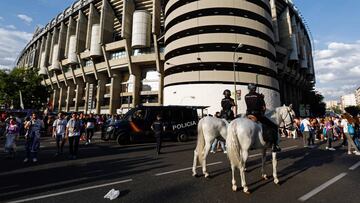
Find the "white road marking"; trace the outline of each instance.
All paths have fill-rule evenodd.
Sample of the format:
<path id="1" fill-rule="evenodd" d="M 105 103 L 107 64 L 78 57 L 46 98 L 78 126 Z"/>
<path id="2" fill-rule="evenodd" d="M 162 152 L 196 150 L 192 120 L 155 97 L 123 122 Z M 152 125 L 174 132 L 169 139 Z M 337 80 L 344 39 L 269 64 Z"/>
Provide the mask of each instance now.
<path id="1" fill-rule="evenodd" d="M 342 173 L 337 176 L 331 179 L 318 187 L 306 194 L 299 198 L 298 200 L 303 202 L 307 200 L 315 195 L 328 187 L 342 178 L 348 174 L 346 173 Z"/>
<path id="2" fill-rule="evenodd" d="M 349 170 L 354 170 L 360 166 L 360 160 L 359 162 L 350 167 Z"/>
<path id="3" fill-rule="evenodd" d="M 189 170 L 193 169 L 191 168 L 193 167 L 187 167 L 189 168 L 185 168 L 171 171 L 159 173 L 155 174 L 155 176 L 160 176 L 170 174 L 184 171 Z M 223 163 L 222 161 L 218 161 L 220 162 L 216 162 L 208 164 L 207 165 L 207 166 L 216 165 Z M 202 167 L 200 166 L 196 167 L 198 168 Z"/>
<path id="4" fill-rule="evenodd" d="M 12 201 L 7 203 L 17 203 L 30 201 L 42 199 L 50 197 L 52 197 L 66 194 L 73 193 L 81 191 L 93 189 L 113 185 L 130 182 L 132 181 L 132 179 L 128 179 L 126 180 L 118 181 L 104 184 L 98 185 L 82 188 L 66 191 L 56 193 L 52 194 L 44 195 L 36 197 L 29 198 L 18 200 Z"/>

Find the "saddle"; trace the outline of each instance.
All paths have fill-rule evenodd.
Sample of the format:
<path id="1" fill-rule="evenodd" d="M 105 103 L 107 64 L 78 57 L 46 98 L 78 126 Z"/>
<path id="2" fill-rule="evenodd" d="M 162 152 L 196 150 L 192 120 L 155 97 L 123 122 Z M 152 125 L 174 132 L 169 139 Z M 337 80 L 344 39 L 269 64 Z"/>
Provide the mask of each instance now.
<path id="1" fill-rule="evenodd" d="M 258 120 L 256 116 L 250 114 L 246 116 L 248 117 L 247 118 L 255 122 L 258 122 Z"/>
<path id="2" fill-rule="evenodd" d="M 261 123 L 261 124 L 263 128 L 263 138 L 266 143 L 270 143 L 274 142 L 274 134 L 276 134 L 276 130 L 272 129 L 270 126 L 265 123 Z M 256 116 L 249 114 L 248 116 L 247 114 L 247 118 L 253 121 L 258 123 L 260 122 Z"/>

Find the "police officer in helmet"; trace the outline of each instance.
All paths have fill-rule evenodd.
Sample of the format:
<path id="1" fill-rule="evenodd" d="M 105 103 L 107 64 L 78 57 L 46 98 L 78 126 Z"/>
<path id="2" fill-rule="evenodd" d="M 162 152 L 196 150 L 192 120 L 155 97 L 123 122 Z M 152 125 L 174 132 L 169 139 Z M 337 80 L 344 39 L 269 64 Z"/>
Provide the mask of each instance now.
<path id="1" fill-rule="evenodd" d="M 230 90 L 226 89 L 223 93 L 224 97 L 221 101 L 222 110 L 221 113 L 221 118 L 223 118 L 227 120 L 233 120 L 234 118 L 234 112 L 232 111 L 232 107 L 236 106 L 234 101 L 235 100 L 230 97 L 231 95 L 231 94 Z"/>
<path id="2" fill-rule="evenodd" d="M 264 114 L 266 110 L 266 105 L 264 99 L 264 95 L 256 92 L 256 88 L 257 88 L 255 84 L 250 83 L 248 86 L 249 92 L 245 97 L 245 101 L 247 106 L 247 110 L 246 114 L 249 115 L 255 116 L 257 119 L 259 121 L 264 125 L 272 130 L 271 135 L 273 147 L 272 148 L 273 152 L 277 152 L 281 151 L 280 147 L 278 145 L 278 126 L 274 123 L 264 116 Z"/>

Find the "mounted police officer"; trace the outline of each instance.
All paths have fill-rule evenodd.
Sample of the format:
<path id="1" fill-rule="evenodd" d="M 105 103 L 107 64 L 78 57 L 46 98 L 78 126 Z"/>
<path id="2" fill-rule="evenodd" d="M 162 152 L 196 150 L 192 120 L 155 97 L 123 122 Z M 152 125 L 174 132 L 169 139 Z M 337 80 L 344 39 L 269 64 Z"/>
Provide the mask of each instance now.
<path id="1" fill-rule="evenodd" d="M 271 129 L 270 133 L 271 135 L 270 139 L 273 145 L 272 150 L 274 151 L 272 152 L 277 152 L 281 151 L 280 147 L 278 145 L 278 126 L 274 123 L 264 116 L 264 114 L 266 110 L 266 105 L 264 99 L 264 95 L 256 92 L 256 88 L 257 88 L 255 84 L 250 83 L 248 86 L 249 92 L 245 97 L 245 101 L 247 106 L 247 110 L 246 115 L 248 116 L 250 115 L 256 117 L 257 120 L 261 122 L 264 126 Z"/>
<path id="2" fill-rule="evenodd" d="M 223 118 L 227 120 L 233 120 L 234 118 L 234 112 L 232 111 L 232 107 L 236 106 L 234 99 L 230 98 L 231 94 L 230 90 L 226 89 L 223 93 L 224 97 L 221 101 L 222 110 L 221 111 L 221 118 Z"/>

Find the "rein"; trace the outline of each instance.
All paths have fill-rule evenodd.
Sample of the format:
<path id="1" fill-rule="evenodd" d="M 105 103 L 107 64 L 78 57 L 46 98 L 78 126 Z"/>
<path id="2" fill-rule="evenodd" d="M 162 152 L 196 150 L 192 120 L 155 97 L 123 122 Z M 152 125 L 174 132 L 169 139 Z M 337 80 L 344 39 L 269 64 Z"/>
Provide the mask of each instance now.
<path id="1" fill-rule="evenodd" d="M 281 115 L 282 122 L 284 123 L 284 127 L 279 127 L 286 130 L 290 130 L 293 126 L 292 127 L 293 122 L 293 118 L 290 111 L 289 112 L 289 108 L 286 107 L 287 113 L 287 114 L 284 119 Z M 285 121 L 288 116 L 290 117 L 290 122 L 287 124 Z"/>

